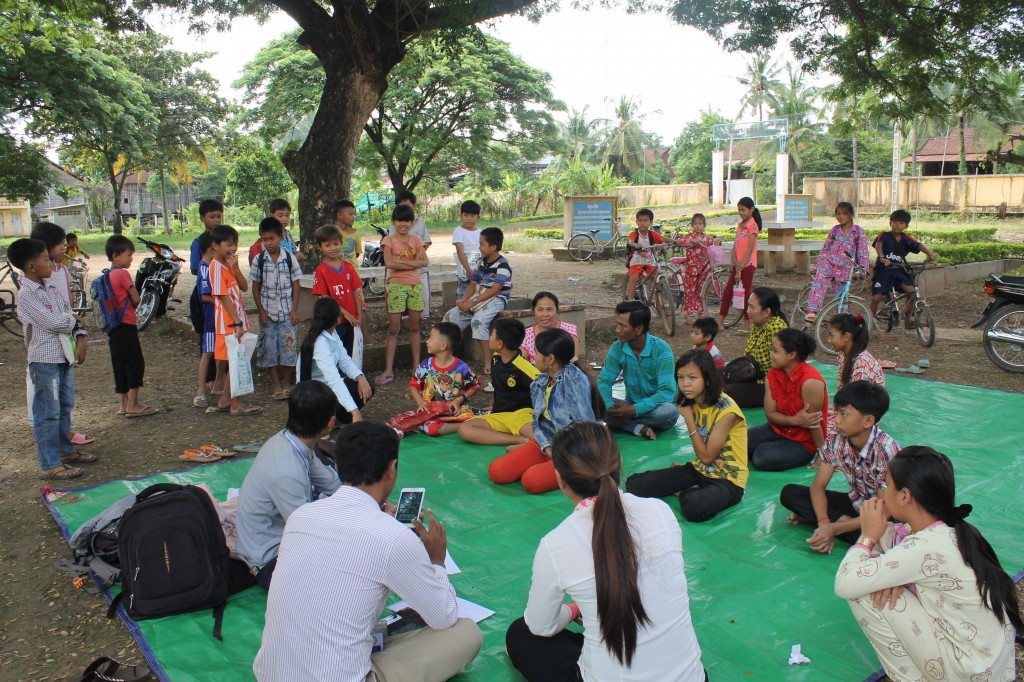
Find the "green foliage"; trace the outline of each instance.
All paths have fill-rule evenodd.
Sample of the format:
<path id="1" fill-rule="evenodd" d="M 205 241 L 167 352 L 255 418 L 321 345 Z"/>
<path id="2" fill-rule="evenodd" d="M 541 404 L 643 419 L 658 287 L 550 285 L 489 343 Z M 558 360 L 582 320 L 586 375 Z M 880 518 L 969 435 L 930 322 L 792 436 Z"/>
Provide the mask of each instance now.
<path id="1" fill-rule="evenodd" d="M 687 123 L 674 142 L 674 146 L 670 154 L 670 162 L 676 175 L 675 183 L 710 182 L 712 173 L 711 162 L 714 143 L 712 136 L 712 126 L 716 124 L 728 123 L 729 120 L 717 112 L 702 111 L 698 120 Z"/>
<path id="2" fill-rule="evenodd" d="M 428 40 L 411 44 L 404 60 L 392 72 L 389 85 L 365 127 L 357 157 L 359 165 L 378 174 L 383 167 L 396 189 L 413 189 L 426 178 L 446 179 L 458 168 L 468 168 L 500 182 L 501 173 L 554 150 L 558 143 L 556 123 L 550 113 L 565 108 L 550 91 L 550 76 L 526 64 L 509 50 L 507 44 L 487 35 L 468 33 L 453 45 Z M 297 45 L 298 30 L 270 43 L 245 67 L 242 78 L 234 84 L 245 89 L 245 103 L 256 106 L 247 115 L 266 140 L 300 141 L 320 101 L 325 72 L 315 55 Z"/>
<path id="3" fill-rule="evenodd" d="M 544 239 L 556 239 L 560 240 L 564 238 L 564 230 L 560 229 L 538 229 L 528 228 L 524 230 L 525 235 L 535 238 Z"/>
<path id="4" fill-rule="evenodd" d="M 596 157 L 603 164 L 612 167 L 618 177 L 628 177 L 642 167 L 646 149 L 659 146 L 660 140 L 657 136 L 643 129 L 644 122 L 651 112 L 640 113 L 641 99 L 622 96 L 616 106 L 614 119 L 598 119 L 593 123 L 601 129 Z"/>
<path id="5" fill-rule="evenodd" d="M 287 195 L 294 189 L 294 185 L 278 154 L 268 147 L 253 141 L 244 146 L 233 162 L 227 176 L 226 197 L 228 203 L 236 205 L 265 205 L 270 199 Z"/>
<path id="6" fill-rule="evenodd" d="M 509 219 L 505 222 L 512 223 L 517 223 L 561 218 L 565 215 L 562 211 L 555 213 L 537 214 L 512 218 Z"/>
<path id="7" fill-rule="evenodd" d="M 250 205 L 226 206 L 225 209 L 224 222 L 235 227 L 251 228 L 255 229 L 266 215 L 263 206 L 248 204 Z"/>
<path id="8" fill-rule="evenodd" d="M 18 140 L 0 128 L 0 157 L 3 161 L 0 165 L 0 195 L 12 201 L 24 196 L 33 204 L 43 201 L 49 189 L 57 185 L 57 177 L 44 155 L 42 146 Z"/>
<path id="9" fill-rule="evenodd" d="M 952 265 L 1010 258 L 1024 258 L 1024 244 L 1016 244 L 997 242 L 938 245 L 932 248 L 940 262 Z"/>
<path id="10" fill-rule="evenodd" d="M 193 196 L 197 202 L 206 199 L 214 199 L 223 202 L 226 196 L 227 178 L 228 169 L 223 159 L 216 153 L 207 153 L 207 163 L 205 172 L 200 164 L 193 162 L 189 167 L 189 173 L 193 179 Z"/>
<path id="11" fill-rule="evenodd" d="M 661 159 L 656 159 L 654 164 L 650 165 L 645 168 L 641 168 L 633 172 L 630 178 L 630 185 L 664 185 L 670 183 L 669 171 L 667 167 Z"/>

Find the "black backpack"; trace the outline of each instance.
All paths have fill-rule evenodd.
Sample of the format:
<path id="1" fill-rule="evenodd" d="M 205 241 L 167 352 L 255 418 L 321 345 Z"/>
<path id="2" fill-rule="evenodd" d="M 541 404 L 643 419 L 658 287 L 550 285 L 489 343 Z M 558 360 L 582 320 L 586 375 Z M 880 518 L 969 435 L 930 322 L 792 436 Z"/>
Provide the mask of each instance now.
<path id="1" fill-rule="evenodd" d="M 206 492 L 192 485 L 158 484 L 145 489 L 136 496 L 136 503 L 124 512 L 117 526 L 118 556 L 120 560 L 122 591 L 111 604 L 107 616 L 113 618 L 119 600 L 133 620 L 149 619 L 213 608 L 214 623 L 213 636 L 220 640 L 223 612 L 230 591 L 231 575 L 230 557 L 218 514 Z"/>

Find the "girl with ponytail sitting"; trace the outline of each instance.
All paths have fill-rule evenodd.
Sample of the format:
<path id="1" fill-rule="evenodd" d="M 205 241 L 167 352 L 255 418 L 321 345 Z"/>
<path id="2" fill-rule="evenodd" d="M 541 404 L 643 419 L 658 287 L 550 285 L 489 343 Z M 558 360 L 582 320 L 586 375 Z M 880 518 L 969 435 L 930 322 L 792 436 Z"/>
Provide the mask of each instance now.
<path id="1" fill-rule="evenodd" d="M 299 381 L 316 380 L 324 382 L 332 389 L 339 402 L 336 414 L 336 423 L 345 424 L 362 420 L 360 410 L 371 397 L 373 390 L 360 368 L 353 362 L 335 328 L 343 322 L 340 305 L 334 298 L 322 297 L 313 304 L 313 320 L 308 333 L 301 346 L 296 371 Z"/>
<path id="2" fill-rule="evenodd" d="M 867 349 L 869 338 L 868 325 L 860 314 L 841 313 L 832 317 L 829 321 L 829 331 L 828 342 L 838 354 L 838 389 L 854 381 L 863 380 L 885 387 L 886 382 L 883 370 L 879 362 Z M 835 408 L 830 404 L 827 419 L 826 437 L 834 431 L 835 415 Z"/>
<path id="3" fill-rule="evenodd" d="M 558 488 L 551 456 L 551 445 L 556 433 L 576 421 L 596 421 L 604 416 L 605 406 L 597 387 L 585 370 L 580 367 L 576 358 L 575 338 L 567 331 L 557 328 L 541 332 L 535 339 L 535 364 L 542 373 L 531 383 L 530 390 L 533 406 L 533 426 L 534 440 L 510 448 L 507 454 L 492 462 L 488 470 L 489 476 L 494 483 L 506 484 L 521 480 L 525 490 L 532 494 L 544 493 Z"/>
<path id="4" fill-rule="evenodd" d="M 559 489 L 575 506 L 572 514 L 542 539 L 534 560 L 532 584 L 525 616 L 511 624 L 506 636 L 506 649 L 514 667 L 529 681 L 584 680 L 588 682 L 666 680 L 697 682 L 707 680 L 690 614 L 680 528 L 671 509 L 661 500 L 639 498 L 619 490 L 622 461 L 616 440 L 605 426 L 592 422 L 575 422 L 558 433 L 551 446 Z M 582 620 L 583 635 L 566 629 L 570 622 Z M 574 603 L 562 603 L 567 593 Z"/>
<path id="5" fill-rule="evenodd" d="M 1011 681 L 1015 679 L 1014 633 L 1024 631 L 1012 579 L 1003 571 L 991 546 L 975 527 L 965 521 L 972 509 L 970 504 L 955 505 L 955 474 L 950 459 L 929 447 L 917 446 L 902 449 L 890 462 L 886 488 L 879 491 L 879 497 L 865 502 L 861 510 L 861 537 L 847 553 L 835 579 L 835 593 L 849 602 L 853 614 L 877 654 L 887 675 L 895 682 L 908 680 Z M 905 521 L 901 524 L 886 524 L 890 516 Z"/>

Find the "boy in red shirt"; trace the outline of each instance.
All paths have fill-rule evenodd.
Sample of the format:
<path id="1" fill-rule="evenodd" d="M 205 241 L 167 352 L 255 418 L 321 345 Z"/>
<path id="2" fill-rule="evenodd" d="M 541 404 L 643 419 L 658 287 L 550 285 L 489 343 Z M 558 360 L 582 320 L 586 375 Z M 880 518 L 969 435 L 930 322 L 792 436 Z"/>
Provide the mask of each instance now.
<path id="1" fill-rule="evenodd" d="M 216 338 L 214 356 L 217 361 L 228 361 L 228 355 L 226 339 L 229 334 L 234 334 L 240 339 L 248 329 L 247 319 L 241 295 L 248 287 L 247 281 L 240 271 L 237 260 L 238 234 L 233 227 L 221 224 L 210 231 L 214 256 L 210 264 L 210 282 L 211 294 L 215 300 Z M 243 404 L 239 397 L 232 397 L 230 381 L 226 381 L 218 405 L 209 407 L 205 412 L 212 413 L 229 411 L 232 416 L 250 416 L 262 413 L 262 407 Z"/>
<path id="2" fill-rule="evenodd" d="M 323 256 L 322 263 L 315 269 L 312 295 L 320 297 L 329 296 L 335 299 L 340 305 L 343 321 L 336 328 L 336 332 L 350 356 L 353 352 L 354 329 L 362 324 L 363 299 L 362 294 L 362 282 L 355 268 L 341 257 L 342 249 L 342 236 L 336 225 L 326 225 L 317 229 L 314 235 L 317 245 Z"/>
<path id="3" fill-rule="evenodd" d="M 129 418 L 147 416 L 156 413 L 156 409 L 138 401 L 139 390 L 143 385 L 145 363 L 137 328 L 136 306 L 141 298 L 127 269 L 131 266 L 135 249 L 130 239 L 121 235 L 113 235 L 105 243 L 105 253 L 111 264 L 109 275 L 110 284 L 118 307 L 124 307 L 124 314 L 121 323 L 109 332 L 109 345 L 116 392 L 120 398 L 119 413 Z"/>
<path id="4" fill-rule="evenodd" d="M 657 260 L 650 247 L 664 243 L 660 233 L 652 231 L 654 216 L 653 212 L 649 209 L 644 208 L 637 211 L 635 218 L 637 229 L 631 232 L 627 238 L 630 255 L 628 263 L 628 286 L 626 300 L 633 300 L 636 287 L 641 278 L 654 272 L 657 268 Z"/>

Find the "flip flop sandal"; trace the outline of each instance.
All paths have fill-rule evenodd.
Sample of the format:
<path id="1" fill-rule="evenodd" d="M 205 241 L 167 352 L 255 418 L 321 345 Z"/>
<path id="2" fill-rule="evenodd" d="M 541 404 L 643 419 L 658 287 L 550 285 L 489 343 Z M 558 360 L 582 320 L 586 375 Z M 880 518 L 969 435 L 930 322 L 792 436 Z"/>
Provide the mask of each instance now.
<path id="1" fill-rule="evenodd" d="M 208 455 L 214 455 L 220 458 L 230 458 L 235 456 L 235 452 L 220 447 L 213 444 L 206 445 L 203 445 L 198 448 L 200 451 Z"/>
<path id="2" fill-rule="evenodd" d="M 903 368 L 898 367 L 894 368 L 894 371 L 898 372 L 914 374 L 922 374 L 925 372 L 916 365 L 911 365 L 911 366 Z"/>
<path id="3" fill-rule="evenodd" d="M 229 414 L 234 417 L 254 416 L 263 413 L 263 408 L 259 406 L 246 405 L 236 411 L 230 411 Z"/>
<path id="4" fill-rule="evenodd" d="M 126 412 L 124 416 L 127 418 L 137 418 L 154 415 L 159 411 L 151 406 L 146 406 L 145 410 L 135 413 L 130 413 Z"/>
<path id="5" fill-rule="evenodd" d="M 179 455 L 179 460 L 190 462 L 196 462 L 205 463 L 218 461 L 222 458 L 219 456 L 203 452 L 197 449 L 186 449 L 180 457 Z"/>
<path id="6" fill-rule="evenodd" d="M 141 682 L 149 677 L 151 673 L 150 669 L 144 666 L 132 666 L 105 656 L 97 659 L 88 666 L 80 677 L 75 678 L 74 682 Z"/>
<path id="7" fill-rule="evenodd" d="M 930 362 L 926 359 L 922 359 L 916 363 L 919 368 L 925 369 L 930 367 Z"/>
<path id="8" fill-rule="evenodd" d="M 230 407 L 211 406 L 205 409 L 205 414 L 212 414 L 230 412 Z"/>
<path id="9" fill-rule="evenodd" d="M 48 473 L 41 473 L 38 479 L 45 480 L 65 481 L 83 476 L 84 471 L 78 468 L 62 465 L 62 468 Z"/>
<path id="10" fill-rule="evenodd" d="M 70 440 L 73 444 L 78 445 L 86 445 L 95 442 L 95 437 L 90 436 L 77 432 L 76 432 L 71 436 Z"/>
<path id="11" fill-rule="evenodd" d="M 277 401 L 281 401 L 289 399 L 289 393 L 286 391 L 279 391 L 272 394 L 272 398 Z"/>
<path id="12" fill-rule="evenodd" d="M 98 456 L 76 450 L 74 453 L 61 457 L 61 462 L 65 464 L 85 464 L 97 462 L 100 458 Z"/>
<path id="13" fill-rule="evenodd" d="M 255 454 L 259 452 L 265 442 L 261 441 L 253 441 L 248 443 L 232 445 L 231 450 L 237 453 L 251 453 Z"/>
<path id="14" fill-rule="evenodd" d="M 882 369 L 895 369 L 897 366 L 897 362 L 889 360 L 879 360 L 879 364 Z"/>
<path id="15" fill-rule="evenodd" d="M 209 408 L 209 402 L 206 396 L 199 395 L 193 398 L 192 403 L 194 407 L 199 408 Z"/>
<path id="16" fill-rule="evenodd" d="M 374 380 L 375 385 L 386 385 L 392 383 L 394 380 L 394 376 L 378 375 Z"/>

